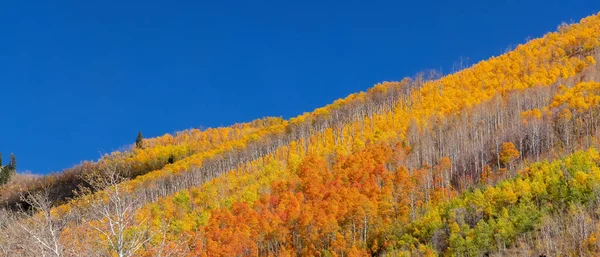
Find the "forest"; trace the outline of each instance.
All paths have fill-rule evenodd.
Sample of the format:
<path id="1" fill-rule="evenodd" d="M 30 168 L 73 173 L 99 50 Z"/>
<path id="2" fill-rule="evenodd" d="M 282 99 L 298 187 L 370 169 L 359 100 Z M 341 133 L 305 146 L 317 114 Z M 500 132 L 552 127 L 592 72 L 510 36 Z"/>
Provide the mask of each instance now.
<path id="1" fill-rule="evenodd" d="M 144 138 L 140 132 L 135 143 L 118 151 L 47 176 L 27 177 L 18 174 L 0 178 L 0 256 L 596 256 L 600 255 L 600 64 L 600 15 L 594 14 L 574 24 L 561 24 L 557 30 L 454 73 L 445 75 L 434 71 L 424 72 L 397 82 L 385 82 L 289 120 L 269 117 L 225 127 L 187 130 L 154 138 Z M 13 156 L 9 165 L 1 166 L 0 171 L 15 172 Z"/>

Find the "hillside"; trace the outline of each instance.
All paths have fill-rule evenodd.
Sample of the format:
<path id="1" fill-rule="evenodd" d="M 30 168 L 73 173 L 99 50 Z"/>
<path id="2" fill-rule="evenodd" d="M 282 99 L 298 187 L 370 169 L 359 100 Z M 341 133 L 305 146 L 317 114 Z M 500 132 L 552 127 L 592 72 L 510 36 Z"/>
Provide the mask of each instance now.
<path id="1" fill-rule="evenodd" d="M 442 76 L 435 73 L 421 74 L 396 82 L 385 82 L 290 120 L 267 118 L 228 127 L 204 130 L 191 130 L 143 141 L 142 147 L 131 147 L 51 176 L 6 184 L 0 191 L 1 200 L 8 206 L 0 215 L 0 252 L 7 256 L 301 256 L 400 256 L 565 255 L 592 256 L 600 254 L 598 203 L 600 196 L 600 63 L 600 13 L 521 45 L 507 53 L 478 63 L 454 74 Z"/>
<path id="2" fill-rule="evenodd" d="M 124 151 L 116 151 L 105 155 L 96 162 L 85 161 L 81 164 L 58 173 L 42 177 L 33 177 L 16 179 L 7 185 L 0 188 L 0 202 L 11 208 L 18 204 L 27 204 L 20 200 L 20 192 L 27 191 L 35 192 L 43 188 L 52 192 L 52 201 L 61 202 L 73 196 L 72 190 L 77 189 L 78 185 L 85 184 L 84 175 L 96 169 L 100 165 L 104 165 L 108 163 L 119 163 L 122 167 L 122 175 L 129 178 L 134 178 L 154 170 L 165 168 L 169 169 L 171 164 L 194 154 L 215 155 L 215 150 L 244 142 L 251 139 L 258 138 L 273 127 L 278 126 L 284 121 L 280 118 L 273 118 L 269 117 L 246 123 L 235 124 L 229 127 L 217 128 L 211 128 L 204 130 L 192 129 L 178 132 L 174 135 L 166 134 L 160 137 L 144 139 L 141 147 L 127 146 Z"/>

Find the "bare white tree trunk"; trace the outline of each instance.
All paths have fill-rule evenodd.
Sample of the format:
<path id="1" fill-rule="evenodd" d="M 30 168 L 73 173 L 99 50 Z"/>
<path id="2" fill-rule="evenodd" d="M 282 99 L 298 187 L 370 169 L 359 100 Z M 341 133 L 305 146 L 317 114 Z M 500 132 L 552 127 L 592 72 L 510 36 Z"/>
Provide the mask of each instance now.
<path id="1" fill-rule="evenodd" d="M 22 248 L 33 251 L 34 255 L 45 256 L 54 256 L 59 257 L 64 255 L 64 247 L 60 240 L 60 233 L 67 223 L 65 223 L 68 213 L 63 216 L 59 217 L 51 212 L 53 204 L 49 199 L 49 193 L 46 188 L 41 191 L 22 196 L 22 200 L 30 205 L 31 209 L 30 214 L 23 210 L 19 214 L 23 218 L 15 222 L 17 226 L 27 237 L 24 242 L 29 241 L 30 245 Z"/>
<path id="2" fill-rule="evenodd" d="M 140 203 L 132 196 L 132 193 L 125 189 L 122 182 L 127 181 L 120 172 L 123 168 L 120 164 L 107 162 L 101 166 L 99 170 L 88 174 L 84 179 L 92 187 L 91 189 L 98 192 L 94 194 L 89 194 L 83 198 L 89 206 L 82 212 L 87 214 L 83 218 L 91 227 L 94 230 L 102 236 L 101 244 L 112 254 L 122 257 L 132 256 L 146 243 L 151 239 L 148 230 L 146 220 L 137 220 L 135 216 L 135 210 L 139 207 Z"/>

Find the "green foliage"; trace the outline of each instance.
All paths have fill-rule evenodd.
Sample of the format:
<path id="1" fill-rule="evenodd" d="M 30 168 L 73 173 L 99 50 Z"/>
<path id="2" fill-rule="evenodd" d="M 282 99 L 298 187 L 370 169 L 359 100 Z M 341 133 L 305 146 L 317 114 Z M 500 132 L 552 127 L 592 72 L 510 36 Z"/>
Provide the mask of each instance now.
<path id="1" fill-rule="evenodd" d="M 541 224 L 545 216 L 560 215 L 569 216 L 574 206 L 589 206 L 596 201 L 597 193 L 594 189 L 600 187 L 600 159 L 597 150 L 592 148 L 586 151 L 579 151 L 564 159 L 551 162 L 542 162 L 533 164 L 520 175 L 514 178 L 484 189 L 477 189 L 429 211 L 423 218 L 415 221 L 410 225 L 411 237 L 418 240 L 412 243 L 414 247 L 418 245 L 426 244 L 433 240 L 432 234 L 420 232 L 449 228 L 449 235 L 441 241 L 448 240 L 448 247 L 444 252 L 438 252 L 450 256 L 479 256 L 492 252 L 502 251 L 515 245 L 517 237 L 527 234 L 534 233 Z M 441 222 L 430 222 L 432 216 L 442 215 Z"/>
<path id="2" fill-rule="evenodd" d="M 143 149 L 143 137 L 141 131 L 140 132 L 139 131 L 135 142 L 136 148 L 141 149 Z"/>
<path id="3" fill-rule="evenodd" d="M 0 155 L 0 185 L 6 184 L 10 179 L 16 172 L 16 159 L 15 155 L 12 152 L 10 155 L 10 161 L 8 165 L 2 167 L 2 163 L 1 154 Z"/>
<path id="4" fill-rule="evenodd" d="M 14 154 L 12 152 L 10 155 L 10 161 L 8 165 L 9 169 L 13 171 L 14 172 L 16 171 L 17 165 L 16 158 Z"/>
<path id="5" fill-rule="evenodd" d="M 9 179 L 8 172 L 7 173 L 8 169 L 6 167 L 2 166 L 0 166 L 0 185 L 6 184 L 7 183 Z"/>

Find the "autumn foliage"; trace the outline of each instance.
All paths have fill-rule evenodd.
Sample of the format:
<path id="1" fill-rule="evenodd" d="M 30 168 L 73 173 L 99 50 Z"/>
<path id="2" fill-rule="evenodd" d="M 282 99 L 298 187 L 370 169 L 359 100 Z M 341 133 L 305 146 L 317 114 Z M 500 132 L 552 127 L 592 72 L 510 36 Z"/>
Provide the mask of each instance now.
<path id="1" fill-rule="evenodd" d="M 92 207 L 115 200 L 114 192 L 120 192 L 131 208 L 119 214 L 131 220 L 123 231 L 125 238 L 144 239 L 134 254 L 141 256 L 340 256 L 398 255 L 413 256 L 478 256 L 490 254 L 559 255 L 565 251 L 580 255 L 597 255 L 600 250 L 598 219 L 597 214 L 600 180 L 599 156 L 596 150 L 600 143 L 600 87 L 596 77 L 600 69 L 596 61 L 599 56 L 600 15 L 593 15 L 580 22 L 528 42 L 505 54 L 483 61 L 452 75 L 422 74 L 396 82 L 386 82 L 292 119 L 268 118 L 224 128 L 185 131 L 172 135 L 143 140 L 138 147 L 110 154 L 93 163 L 84 163 L 78 173 L 95 173 L 107 166 L 118 165 L 124 178 L 119 183 L 95 188 L 73 200 L 53 208 L 51 218 L 64 221 L 59 241 L 74 252 L 115 254 L 117 248 L 107 243 L 112 238 L 101 233 L 113 220 L 94 213 Z M 32 191 L 45 185 L 60 185 L 59 174 L 29 187 Z"/>

